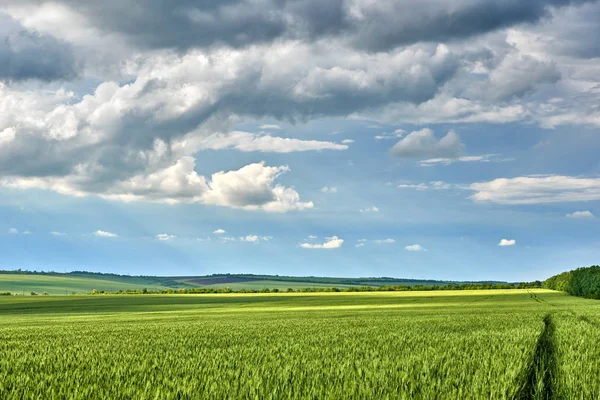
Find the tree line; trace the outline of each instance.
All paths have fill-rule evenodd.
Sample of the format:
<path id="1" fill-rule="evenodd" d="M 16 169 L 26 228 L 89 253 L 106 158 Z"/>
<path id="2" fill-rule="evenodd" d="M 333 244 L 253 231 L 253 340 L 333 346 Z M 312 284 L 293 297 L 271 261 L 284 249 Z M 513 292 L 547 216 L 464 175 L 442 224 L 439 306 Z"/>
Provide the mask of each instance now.
<path id="1" fill-rule="evenodd" d="M 335 292 L 347 292 L 416 291 L 455 290 L 475 290 L 498 289 L 511 289 L 542 288 L 542 281 L 535 281 L 533 282 L 505 283 L 470 283 L 443 285 L 433 285 L 429 286 L 423 285 L 401 285 L 393 286 L 389 285 L 372 287 L 372 286 L 349 287 L 345 288 L 331 287 L 310 287 L 298 289 L 289 288 L 282 290 L 275 288 L 271 289 L 267 288 L 257 289 L 239 289 L 237 290 L 226 287 L 218 288 L 211 288 L 207 287 L 199 288 L 187 288 L 171 289 L 153 290 L 145 288 L 140 290 L 135 290 L 131 289 L 112 292 L 93 290 L 90 294 L 96 295 L 99 294 L 208 294 L 231 293 L 278 293 L 282 292 L 289 293 Z"/>
<path id="2" fill-rule="evenodd" d="M 593 266 L 580 268 L 553 276 L 544 281 L 543 287 L 550 289 L 567 292 L 572 295 L 577 296 L 594 299 L 600 299 L 600 266 L 597 265 Z"/>

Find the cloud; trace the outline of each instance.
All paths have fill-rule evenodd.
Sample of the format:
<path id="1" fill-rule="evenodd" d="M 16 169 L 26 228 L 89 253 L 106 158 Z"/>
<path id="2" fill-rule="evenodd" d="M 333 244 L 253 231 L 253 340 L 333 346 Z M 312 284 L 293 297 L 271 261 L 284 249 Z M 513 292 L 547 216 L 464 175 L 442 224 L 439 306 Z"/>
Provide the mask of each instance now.
<path id="1" fill-rule="evenodd" d="M 271 124 L 264 124 L 260 126 L 260 129 L 267 130 L 281 130 L 281 128 L 279 125 Z"/>
<path id="2" fill-rule="evenodd" d="M 175 237 L 177 236 L 164 233 L 160 234 L 158 234 L 154 237 L 158 240 L 161 241 L 169 241 L 177 238 Z"/>
<path id="3" fill-rule="evenodd" d="M 308 249 L 331 249 L 340 248 L 345 240 L 338 238 L 337 236 L 334 236 L 326 238 L 326 241 L 322 244 L 300 243 L 300 247 Z"/>
<path id="4" fill-rule="evenodd" d="M 244 237 L 239 237 L 240 241 L 245 242 L 259 243 L 261 241 L 268 241 L 272 239 L 272 236 L 262 236 L 252 235 L 248 235 Z"/>
<path id="5" fill-rule="evenodd" d="M 60 232 L 56 231 L 52 231 L 51 230 L 50 235 L 55 236 L 67 236 L 67 234 L 65 233 Z"/>
<path id="6" fill-rule="evenodd" d="M 139 175 L 117 183 L 101 192 L 100 196 L 109 199 L 127 201 L 144 200 L 171 204 L 182 203 L 196 203 L 270 212 L 283 212 L 313 208 L 313 202 L 301 202 L 299 194 L 292 188 L 287 188 L 273 182 L 282 174 L 289 171 L 288 166 L 269 167 L 263 162 L 246 165 L 238 170 L 214 173 L 209 180 L 195 172 L 195 160 L 191 157 L 183 157 L 171 166 L 148 175 Z M 81 182 L 76 176 L 66 178 L 21 178 L 0 180 L 0 186 L 23 189 L 32 188 L 50 189 L 60 193 L 78 196 L 85 196 L 95 193 L 84 191 L 85 187 L 77 187 Z"/>
<path id="7" fill-rule="evenodd" d="M 220 235 L 226 233 L 226 231 L 222 229 L 215 229 L 217 230 L 213 231 L 213 234 Z"/>
<path id="8" fill-rule="evenodd" d="M 311 240 L 317 239 L 318 237 L 314 235 L 310 235 L 307 237 Z"/>
<path id="9" fill-rule="evenodd" d="M 390 150 L 391 154 L 398 157 L 415 158 L 435 157 L 440 158 L 458 158 L 462 152 L 464 147 L 455 131 L 449 131 L 446 136 L 438 140 L 434 137 L 432 129 L 425 128 L 418 131 L 414 131 L 407 135 L 393 146 Z"/>
<path id="10" fill-rule="evenodd" d="M 100 230 L 97 230 L 94 234 L 95 236 L 102 237 L 113 238 L 119 236 L 116 234 Z"/>
<path id="11" fill-rule="evenodd" d="M 592 212 L 588 211 L 577 211 L 570 214 L 566 214 L 567 219 L 568 218 L 577 219 L 592 219 L 594 218 L 594 214 Z"/>
<path id="12" fill-rule="evenodd" d="M 238 48 L 281 40 L 311 41 L 343 39 L 351 46 L 374 53 L 418 42 L 436 42 L 467 38 L 510 27 L 540 21 L 558 7 L 582 3 L 576 0 L 535 0 L 524 2 L 501 0 L 489 0 L 473 2 L 467 0 L 424 2 L 416 3 L 404 0 L 389 0 L 377 2 L 344 0 L 325 2 L 308 0 L 302 2 L 269 0 L 257 2 L 191 2 L 178 0 L 169 4 L 168 8 L 159 0 L 147 1 L 142 5 L 132 0 L 105 0 L 101 7 L 91 1 L 58 0 L 54 3 L 66 6 L 103 34 L 117 34 L 125 41 L 140 49 L 161 49 L 170 48 L 180 51 L 196 47 L 208 48 L 218 46 Z M 35 0 L 22 0 L 17 3 L 22 7 L 29 5 L 34 7 L 39 3 Z"/>
<path id="13" fill-rule="evenodd" d="M 264 152 L 285 153 L 309 151 L 332 150 L 344 150 L 349 149 L 347 145 L 324 141 L 293 139 L 295 138 L 283 138 L 238 131 L 235 131 L 228 134 L 218 134 L 212 135 L 198 142 L 197 150 L 202 150 L 209 149 L 214 150 L 233 149 L 245 152 Z"/>
<path id="14" fill-rule="evenodd" d="M 508 161 L 511 159 L 502 158 L 497 154 L 483 154 L 485 155 L 471 156 L 463 156 L 456 158 L 435 158 L 423 160 L 419 161 L 419 165 L 424 166 L 447 165 L 452 164 L 458 162 L 464 163 L 473 162 L 501 162 Z"/>
<path id="15" fill-rule="evenodd" d="M 413 252 L 417 252 L 428 251 L 420 245 L 419 244 L 415 244 L 413 245 L 409 245 L 405 247 L 406 252 L 407 251 Z"/>
<path id="16" fill-rule="evenodd" d="M 397 242 L 395 240 L 390 238 L 385 238 L 387 239 L 380 239 L 372 240 L 373 243 L 378 244 L 393 244 Z"/>
<path id="17" fill-rule="evenodd" d="M 17 234 L 20 232 L 15 228 L 11 228 L 8 230 L 8 234 Z"/>
<path id="18" fill-rule="evenodd" d="M 335 187 L 330 187 L 326 186 L 320 189 L 322 190 L 319 190 L 323 193 L 337 193 L 337 188 Z"/>
<path id="19" fill-rule="evenodd" d="M 432 182 L 414 184 L 410 183 L 406 183 L 398 184 L 397 187 L 403 189 L 413 189 L 421 191 L 422 190 L 447 190 L 455 188 L 458 189 L 462 189 L 464 186 L 449 183 L 442 181 L 430 181 Z"/>
<path id="20" fill-rule="evenodd" d="M 79 67 L 74 56 L 70 45 L 51 36 L 28 30 L 16 20 L 7 15 L 0 12 L 0 81 L 20 81 L 35 79 L 47 82 L 57 80 L 71 80 L 79 74 Z"/>
<path id="21" fill-rule="evenodd" d="M 516 244 L 516 241 L 513 239 L 501 239 L 501 240 L 498 244 L 498 246 L 504 247 L 507 246 L 512 246 Z"/>
<path id="22" fill-rule="evenodd" d="M 379 211 L 378 207 L 374 206 L 370 207 L 358 210 L 362 213 L 375 213 L 379 212 Z"/>
<path id="23" fill-rule="evenodd" d="M 585 178 L 555 175 L 537 175 L 512 178 L 500 178 L 487 182 L 473 183 L 468 188 L 476 192 L 469 199 L 478 202 L 487 202 L 501 204 L 535 204 L 591 201 L 600 200 L 600 178 Z"/>
<path id="24" fill-rule="evenodd" d="M 353 139 L 345 139 L 340 142 L 343 144 L 351 144 L 355 142 Z"/>
<path id="25" fill-rule="evenodd" d="M 357 248 L 359 248 L 364 247 L 364 243 L 358 243 L 354 246 Z"/>

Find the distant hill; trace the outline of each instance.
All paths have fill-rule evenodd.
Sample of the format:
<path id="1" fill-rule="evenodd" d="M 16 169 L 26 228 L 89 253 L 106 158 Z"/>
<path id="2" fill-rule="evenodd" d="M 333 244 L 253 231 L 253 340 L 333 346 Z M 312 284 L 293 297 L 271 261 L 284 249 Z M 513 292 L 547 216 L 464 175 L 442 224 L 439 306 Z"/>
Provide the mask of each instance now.
<path id="1" fill-rule="evenodd" d="M 433 280 L 404 279 L 387 277 L 346 278 L 334 277 L 302 277 L 271 275 L 237 274 L 216 274 L 204 276 L 184 276 L 170 277 L 148 276 L 136 276 L 80 271 L 75 271 L 67 273 L 24 271 L 0 271 L 0 292 L 8 292 L 20 294 L 28 294 L 32 292 L 55 294 L 79 294 L 88 293 L 94 290 L 112 292 L 122 290 L 146 288 L 152 290 L 173 289 L 199 287 L 230 288 L 234 290 L 247 289 L 260 289 L 264 288 L 284 290 L 288 288 L 296 289 L 316 287 L 335 287 L 342 288 L 366 286 L 406 285 L 411 286 L 417 285 L 430 286 L 437 285 L 441 286 L 460 282 Z M 505 283 L 497 281 L 489 281 L 489 283 Z M 484 283 L 482 282 L 468 282 L 472 283 Z"/>

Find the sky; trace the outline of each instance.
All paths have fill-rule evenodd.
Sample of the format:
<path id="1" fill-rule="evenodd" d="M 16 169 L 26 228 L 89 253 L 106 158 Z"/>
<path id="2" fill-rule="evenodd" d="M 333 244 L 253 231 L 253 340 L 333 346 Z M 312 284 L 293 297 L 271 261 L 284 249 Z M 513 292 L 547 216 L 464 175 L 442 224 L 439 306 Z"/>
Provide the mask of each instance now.
<path id="1" fill-rule="evenodd" d="M 0 0 L 0 269 L 59 271 L 82 270 L 140 275 L 198 275 L 225 273 L 516 281 L 544 279 L 556 273 L 600 262 L 600 41 L 600 2 L 580 0 L 425 0 L 417 2 L 405 0 L 221 0 L 206 2 L 187 0 L 52 0 Z"/>

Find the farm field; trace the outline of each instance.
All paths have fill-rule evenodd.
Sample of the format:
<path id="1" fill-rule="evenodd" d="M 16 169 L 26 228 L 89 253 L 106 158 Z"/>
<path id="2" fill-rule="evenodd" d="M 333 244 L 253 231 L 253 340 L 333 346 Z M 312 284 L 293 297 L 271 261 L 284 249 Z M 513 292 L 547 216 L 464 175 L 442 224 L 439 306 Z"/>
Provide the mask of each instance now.
<path id="1" fill-rule="evenodd" d="M 600 398 L 600 302 L 574 297 L 548 290 L 515 290 L 463 291 L 188 295 L 8 296 L 0 297 L 0 399 L 72 398 L 157 398 L 161 399 L 232 398 L 412 398 L 443 399 Z"/>
<path id="2" fill-rule="evenodd" d="M 249 289 L 259 290 L 264 288 L 284 290 L 291 288 L 295 290 L 307 288 L 325 288 L 336 287 L 341 289 L 350 287 L 394 285 L 447 285 L 445 281 L 426 281 L 388 278 L 334 278 L 312 277 L 295 277 L 260 275 L 223 275 L 183 277 L 135 276 L 83 272 L 67 273 L 53 273 L 47 274 L 29 273 L 21 274 L 8 271 L 0 271 L 0 292 L 10 292 L 14 294 L 28 294 L 32 292 L 62 295 L 69 294 L 87 294 L 94 290 L 109 292 L 146 289 L 151 290 L 162 290 L 184 288 L 229 288 L 233 290 Z"/>
<path id="3" fill-rule="evenodd" d="M 39 294 L 46 292 L 49 294 L 85 294 L 97 290 L 114 291 L 131 289 L 132 290 L 141 289 L 145 287 L 149 289 L 168 289 L 168 287 L 150 279 L 139 277 L 128 277 L 128 279 L 118 279 L 107 276 L 103 278 L 92 276 L 73 276 L 62 274 L 58 276 L 53 275 L 19 274 L 0 274 L 0 292 L 10 292 L 16 294 L 28 294 L 33 291 Z"/>

